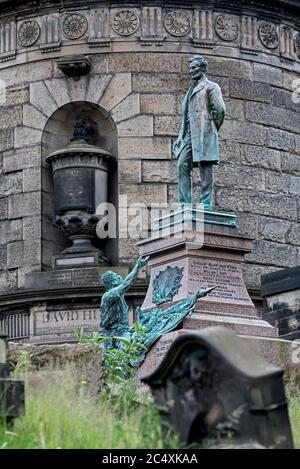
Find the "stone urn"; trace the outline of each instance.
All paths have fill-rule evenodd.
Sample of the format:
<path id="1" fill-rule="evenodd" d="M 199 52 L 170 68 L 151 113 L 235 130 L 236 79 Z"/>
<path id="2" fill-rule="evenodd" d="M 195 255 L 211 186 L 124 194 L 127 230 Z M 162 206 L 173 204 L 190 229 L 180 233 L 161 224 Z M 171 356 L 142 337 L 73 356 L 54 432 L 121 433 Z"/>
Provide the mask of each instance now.
<path id="1" fill-rule="evenodd" d="M 73 137 L 69 146 L 51 153 L 45 160 L 51 165 L 53 171 L 55 224 L 72 242 L 72 246 L 64 250 L 60 256 L 54 258 L 54 268 L 62 268 L 80 266 L 95 266 L 109 263 L 102 251 L 94 246 L 91 241 L 96 238 L 96 228 L 100 218 L 96 215 L 97 205 L 108 202 L 108 183 L 109 173 L 114 162 L 113 156 L 105 150 L 94 145 L 97 135 L 97 124 L 89 118 L 85 116 L 78 119 L 75 124 Z"/>

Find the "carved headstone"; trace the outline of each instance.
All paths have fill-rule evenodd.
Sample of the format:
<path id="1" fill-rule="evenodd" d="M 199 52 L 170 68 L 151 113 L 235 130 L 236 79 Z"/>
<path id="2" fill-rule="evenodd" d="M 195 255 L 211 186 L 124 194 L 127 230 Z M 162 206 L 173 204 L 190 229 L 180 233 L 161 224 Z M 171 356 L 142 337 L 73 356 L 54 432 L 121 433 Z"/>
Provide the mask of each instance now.
<path id="1" fill-rule="evenodd" d="M 142 381 L 150 386 L 156 402 L 161 406 L 163 419 L 167 421 L 179 435 L 182 442 L 186 444 L 194 444 L 204 447 L 227 444 L 237 446 L 247 444 L 257 444 L 267 448 L 292 448 L 293 444 L 281 369 L 268 364 L 249 351 L 242 340 L 225 328 L 216 327 L 202 330 L 196 333 L 182 335 L 174 342 L 160 366 L 152 375 L 143 378 Z"/>

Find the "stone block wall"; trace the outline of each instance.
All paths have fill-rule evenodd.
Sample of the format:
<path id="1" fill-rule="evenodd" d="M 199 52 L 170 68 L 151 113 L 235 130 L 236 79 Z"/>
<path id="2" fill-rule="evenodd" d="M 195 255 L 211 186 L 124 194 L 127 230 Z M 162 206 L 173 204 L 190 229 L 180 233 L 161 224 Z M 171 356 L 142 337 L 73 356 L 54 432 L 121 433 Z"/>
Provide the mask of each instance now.
<path id="1" fill-rule="evenodd" d="M 121 37 L 114 31 L 111 37 L 97 37 L 101 44 L 96 47 L 91 37 L 91 28 L 81 39 L 62 42 L 55 48 L 41 51 L 43 44 L 33 45 L 28 49 L 21 47 L 17 56 L 11 55 L 0 63 L 0 78 L 6 85 L 6 98 L 0 109 L 0 293 L 23 287 L 26 273 L 51 268 L 51 257 L 62 240 L 53 228 L 51 172 L 45 161 L 41 143 L 48 136 L 43 133 L 48 121 L 57 110 L 70 102 L 86 102 L 95 104 L 112 119 L 117 131 L 118 195 L 127 195 L 129 202 L 159 203 L 176 201 L 177 193 L 176 162 L 171 155 L 172 145 L 177 136 L 181 119 L 181 105 L 184 95 L 190 84 L 187 63 L 188 58 L 195 53 L 204 55 L 209 61 L 208 78 L 221 85 L 227 108 L 227 118 L 220 132 L 221 161 L 215 172 L 215 209 L 236 212 L 240 231 L 256 237 L 254 252 L 248 255 L 245 270 L 247 286 L 252 289 L 260 289 L 260 275 L 288 266 L 300 264 L 300 105 L 294 97 L 295 81 L 300 79 L 300 67 L 296 36 L 291 35 L 296 50 L 287 49 L 286 42 L 281 42 L 275 50 L 268 49 L 251 36 L 256 49 L 254 54 L 245 49 L 245 38 L 222 41 L 212 26 L 219 15 L 215 12 L 205 40 L 198 37 L 194 29 L 179 37 L 168 32 L 164 41 L 158 41 L 159 27 L 146 42 L 137 32 Z M 71 53 L 79 53 L 89 55 L 93 64 L 92 72 L 78 81 L 67 78 L 58 69 L 56 61 L 59 57 Z M 119 264 L 131 264 L 138 252 L 135 240 L 119 239 Z M 145 26 L 144 17 L 145 12 L 136 8 L 135 13 L 140 15 L 140 28 Z M 239 27 L 245 32 L 245 17 L 241 13 Z M 191 9 L 183 11 L 191 17 L 200 11 Z M 119 11 L 120 7 L 112 7 L 111 16 Z M 90 19 L 91 11 L 87 9 L 86 15 Z M 285 37 L 283 28 L 280 37 Z M 194 182 L 198 179 L 195 171 Z"/>

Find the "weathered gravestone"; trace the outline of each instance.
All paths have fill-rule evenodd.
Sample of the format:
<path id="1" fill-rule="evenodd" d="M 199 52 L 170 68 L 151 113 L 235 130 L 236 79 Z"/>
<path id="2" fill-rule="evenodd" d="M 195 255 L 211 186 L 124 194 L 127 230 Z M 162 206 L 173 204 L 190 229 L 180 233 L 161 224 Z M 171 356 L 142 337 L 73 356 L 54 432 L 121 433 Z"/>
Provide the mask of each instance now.
<path id="1" fill-rule="evenodd" d="M 281 270 L 262 276 L 262 284 L 261 293 L 264 299 L 264 309 L 263 318 L 274 326 L 278 328 L 280 337 L 285 339 L 294 341 L 300 339 L 300 266 Z"/>
<path id="2" fill-rule="evenodd" d="M 196 444 L 202 447 L 217 447 L 224 444 L 229 446 L 258 445 L 268 448 L 294 448 L 287 408 L 282 369 L 267 363 L 248 350 L 243 341 L 228 329 L 217 327 L 204 329 L 196 333 L 188 333 L 181 336 L 173 343 L 163 361 L 153 374 L 141 380 L 150 386 L 156 402 L 161 406 L 162 419 L 170 424 L 179 435 L 182 442 L 186 444 Z"/>
<path id="3" fill-rule="evenodd" d="M 6 419 L 7 423 L 11 423 L 13 419 L 22 416 L 25 410 L 25 401 L 24 382 L 10 379 L 10 374 L 9 365 L 7 362 L 7 343 L 6 336 L 0 332 L 0 418 Z"/>

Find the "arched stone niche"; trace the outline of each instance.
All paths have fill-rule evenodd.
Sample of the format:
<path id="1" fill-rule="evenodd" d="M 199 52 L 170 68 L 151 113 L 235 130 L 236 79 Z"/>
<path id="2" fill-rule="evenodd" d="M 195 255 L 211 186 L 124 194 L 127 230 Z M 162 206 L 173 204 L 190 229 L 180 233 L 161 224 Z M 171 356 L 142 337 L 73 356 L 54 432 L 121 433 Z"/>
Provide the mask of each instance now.
<path id="1" fill-rule="evenodd" d="M 85 115 L 92 119 L 97 125 L 98 128 L 96 146 L 100 147 L 109 152 L 117 159 L 118 147 L 118 135 L 116 125 L 106 110 L 93 103 L 85 101 L 76 101 L 65 104 L 56 110 L 48 120 L 44 128 L 42 135 L 42 160 L 44 161 L 49 154 L 53 152 L 67 147 L 70 143 L 73 136 L 74 125 L 79 116 Z M 53 226 L 54 219 L 53 202 L 53 181 L 51 167 L 46 164 L 43 173 L 42 186 L 44 190 L 42 208 L 42 234 L 44 249 L 43 248 L 44 268 L 51 267 L 51 260 L 52 256 L 61 253 L 61 251 L 70 245 L 69 240 Z M 102 241 L 95 238 L 94 245 L 102 250 L 106 256 L 114 263 L 118 261 L 118 246 L 117 239 L 113 239 Z M 118 190 L 117 165 L 116 164 L 109 175 L 108 192 L 108 202 L 112 204 L 117 208 L 118 202 Z"/>
<path id="2" fill-rule="evenodd" d="M 48 120 L 43 132 L 42 141 L 42 153 L 43 159 L 52 152 L 66 147 L 70 143 L 73 133 L 75 121 L 80 115 L 85 114 L 87 115 L 98 124 L 98 136 L 96 145 L 108 151 L 115 156 L 117 153 L 117 130 L 113 120 L 107 111 L 94 103 L 83 101 L 74 101 L 66 104 L 59 108 Z"/>

